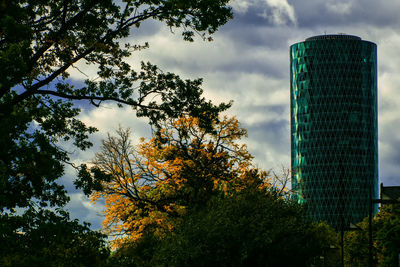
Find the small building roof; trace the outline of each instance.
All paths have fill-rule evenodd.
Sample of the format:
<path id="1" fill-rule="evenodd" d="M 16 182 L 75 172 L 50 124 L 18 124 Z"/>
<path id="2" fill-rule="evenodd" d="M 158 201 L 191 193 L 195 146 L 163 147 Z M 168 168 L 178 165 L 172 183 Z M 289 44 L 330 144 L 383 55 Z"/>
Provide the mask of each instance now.
<path id="1" fill-rule="evenodd" d="M 398 200 L 400 197 L 400 186 L 383 186 L 381 183 L 381 199 L 384 200 Z"/>

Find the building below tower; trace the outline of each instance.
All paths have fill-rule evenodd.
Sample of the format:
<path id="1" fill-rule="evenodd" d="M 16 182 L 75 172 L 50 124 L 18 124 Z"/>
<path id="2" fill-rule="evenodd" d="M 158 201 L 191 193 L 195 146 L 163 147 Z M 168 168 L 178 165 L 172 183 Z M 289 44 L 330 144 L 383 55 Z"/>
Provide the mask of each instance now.
<path id="1" fill-rule="evenodd" d="M 377 197 L 378 191 L 377 101 L 377 48 L 375 44 L 355 36 L 338 34 L 315 36 L 290 46 L 291 98 L 291 153 L 292 187 L 297 201 L 305 204 L 309 214 L 315 221 L 326 221 L 337 229 L 347 229 L 351 223 L 358 223 L 369 214 L 369 206 L 370 200 Z"/>

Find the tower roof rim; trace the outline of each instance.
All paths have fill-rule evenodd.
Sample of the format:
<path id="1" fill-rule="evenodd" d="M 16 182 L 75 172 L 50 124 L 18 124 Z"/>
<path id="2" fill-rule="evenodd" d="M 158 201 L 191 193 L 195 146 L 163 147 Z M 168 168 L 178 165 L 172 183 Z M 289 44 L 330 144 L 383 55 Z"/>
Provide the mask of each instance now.
<path id="1" fill-rule="evenodd" d="M 305 40 L 305 41 L 309 41 L 326 40 L 333 40 L 337 39 L 342 40 L 363 40 L 359 37 L 354 35 L 342 34 L 327 34 L 323 35 L 319 35 L 310 37 Z"/>

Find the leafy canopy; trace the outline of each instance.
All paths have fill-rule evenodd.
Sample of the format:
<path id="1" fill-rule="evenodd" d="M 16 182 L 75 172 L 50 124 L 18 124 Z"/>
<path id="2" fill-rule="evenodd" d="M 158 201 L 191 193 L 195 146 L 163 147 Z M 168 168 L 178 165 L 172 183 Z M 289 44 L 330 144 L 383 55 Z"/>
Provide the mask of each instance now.
<path id="1" fill-rule="evenodd" d="M 183 217 L 182 222 L 177 226 L 175 231 L 160 241 L 154 242 L 156 246 L 153 256 L 148 258 L 149 266 L 217 266 L 309 266 L 314 257 L 320 257 L 329 246 L 336 243 L 335 232 L 325 223 L 315 224 L 306 217 L 304 209 L 298 204 L 288 199 L 284 198 L 275 191 L 270 188 L 257 189 L 249 188 L 228 196 L 218 196 L 209 201 L 206 206 L 199 210 L 189 213 Z"/>
<path id="2" fill-rule="evenodd" d="M 68 0 L 17 0 L 1 2 L 0 8 L 0 102 L 0 210 L 12 211 L 16 208 L 32 207 L 35 201 L 42 206 L 64 205 L 68 200 L 65 189 L 55 181 L 64 174 L 64 164 L 69 162 L 69 153 L 58 146 L 58 141 L 72 141 L 77 148 L 84 150 L 92 146 L 87 136 L 97 130 L 76 119 L 80 112 L 75 101 L 86 101 L 97 108 L 105 101 L 112 101 L 122 105 L 129 105 L 136 110 L 138 116 L 148 117 L 153 125 L 159 126 L 161 121 L 167 118 L 187 114 L 199 117 L 205 126 L 210 124 L 209 118 L 230 106 L 225 104 L 216 106 L 202 98 L 201 80 L 183 80 L 175 74 L 162 72 L 152 63 L 142 63 L 141 70 L 133 70 L 126 60 L 133 52 L 146 48 L 148 44 L 120 44 L 121 39 L 130 36 L 141 23 L 147 20 L 159 20 L 169 27 L 182 29 L 183 40 L 192 41 L 195 33 L 206 39 L 231 18 L 231 11 L 227 4 L 229 0 L 126 0 L 122 1 Z M 97 76 L 87 80 L 79 87 L 70 80 L 68 70 L 75 68 L 78 61 L 98 67 Z"/>
<path id="3" fill-rule="evenodd" d="M 55 212 L 42 209 L 38 211 L 30 209 L 21 216 L 6 214 L 0 214 L 0 242 L 2 245 L 0 249 L 0 266 L 7 266 L 103 266 L 109 255 L 109 251 L 106 244 L 104 235 L 91 230 L 87 224 L 82 225 L 76 220 L 71 221 L 67 213 L 63 211 L 59 210 Z"/>
<path id="4" fill-rule="evenodd" d="M 81 225 L 76 221 L 71 221 L 64 211 L 54 212 L 46 210 L 46 206 L 64 206 L 69 200 L 65 188 L 56 181 L 64 174 L 65 164 L 70 164 L 69 153 L 60 147 L 60 141 L 70 142 L 78 149 L 84 150 L 91 147 L 89 135 L 98 130 L 83 123 L 77 117 L 80 113 L 78 100 L 96 108 L 106 101 L 111 101 L 120 105 L 129 105 L 135 110 L 137 115 L 147 117 L 154 126 L 159 127 L 163 120 L 186 114 L 198 117 L 204 127 L 210 126 L 210 118 L 217 116 L 218 112 L 227 108 L 229 104 L 216 106 L 202 98 L 201 80 L 184 80 L 175 74 L 161 71 L 152 63 L 142 63 L 140 69 L 134 70 L 127 62 L 127 58 L 135 52 L 148 48 L 148 44 L 121 44 L 121 40 L 134 34 L 136 29 L 147 20 L 159 20 L 168 27 L 182 29 L 183 40 L 192 41 L 196 32 L 204 39 L 211 39 L 211 35 L 231 18 L 231 9 L 227 6 L 228 0 L 126 0 L 122 1 L 70 0 L 15 0 L 1 1 L 0 8 L 0 220 L 0 265 L 24 266 L 41 265 L 101 266 L 108 255 L 103 235 L 90 230 L 88 225 Z M 76 68 L 78 63 L 85 63 L 97 67 L 97 76 L 88 78 L 84 83 L 78 83 L 69 78 L 69 70 Z M 90 186 L 86 183 L 85 191 L 97 187 L 94 181 Z M 77 179 L 77 186 L 85 182 Z"/>
<path id="5" fill-rule="evenodd" d="M 394 203 L 396 204 L 382 205 L 379 211 L 373 219 L 372 222 L 373 244 L 373 258 L 375 266 L 395 266 L 399 264 L 399 260 L 398 256 L 400 252 L 400 203 Z M 369 250 L 369 226 L 368 217 L 356 226 L 359 228 L 355 231 L 346 233 L 345 238 L 345 259 L 346 263 L 355 266 L 364 266 L 369 264 L 369 260 L 368 256 Z"/>
<path id="6" fill-rule="evenodd" d="M 188 116 L 184 116 L 177 119 L 166 122 L 158 135 L 147 141 L 143 139 L 137 147 L 133 146 L 130 141 L 130 131 L 121 129 L 117 133 L 116 137 L 110 135 L 103 142 L 102 148 L 93 161 L 92 177 L 87 169 L 83 174 L 89 183 L 99 178 L 99 174 L 104 173 L 104 182 L 100 185 L 100 189 L 92 195 L 93 201 L 103 196 L 106 206 L 106 219 L 103 224 L 111 234 L 121 237 L 118 241 L 134 241 L 139 239 L 145 231 L 152 231 L 161 233 L 170 231 L 188 209 L 195 209 L 203 206 L 214 196 L 220 194 L 229 194 L 247 187 L 251 184 L 256 187 L 264 187 L 269 185 L 266 172 L 260 171 L 252 166 L 252 157 L 248 152 L 245 145 L 239 143 L 240 139 L 245 136 L 246 132 L 235 118 L 224 118 L 213 123 L 213 131 L 209 132 L 199 126 L 199 119 Z"/>

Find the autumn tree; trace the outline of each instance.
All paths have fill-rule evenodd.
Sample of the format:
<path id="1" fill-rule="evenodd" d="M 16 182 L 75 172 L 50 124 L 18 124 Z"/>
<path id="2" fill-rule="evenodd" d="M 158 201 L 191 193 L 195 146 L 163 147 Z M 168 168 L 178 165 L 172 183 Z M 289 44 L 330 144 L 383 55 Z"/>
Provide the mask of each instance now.
<path id="1" fill-rule="evenodd" d="M 121 129 L 117 131 L 117 136 L 109 135 L 93 162 L 92 174 L 97 175 L 104 173 L 107 179 L 101 184 L 101 189 L 92 195 L 93 200 L 104 197 L 106 208 L 106 217 L 104 224 L 111 234 L 121 235 L 121 240 L 134 241 L 141 237 L 143 232 L 150 229 L 156 231 L 169 231 L 188 209 L 204 206 L 211 197 L 220 194 L 229 194 L 243 189 L 250 185 L 261 188 L 269 185 L 266 173 L 255 168 L 252 163 L 252 157 L 248 152 L 244 144 L 240 144 L 240 140 L 246 135 L 246 130 L 242 128 L 236 119 L 226 117 L 219 121 L 215 121 L 211 132 L 200 127 L 198 118 L 184 116 L 175 120 L 171 120 L 164 124 L 159 134 L 147 141 L 143 139 L 136 147 L 130 141 L 130 131 Z M 86 170 L 86 176 L 91 174 Z"/>
<path id="2" fill-rule="evenodd" d="M 56 180 L 64 174 L 64 164 L 69 162 L 69 154 L 57 145 L 60 140 L 71 141 L 78 149 L 88 149 L 91 145 L 87 136 L 97 130 L 85 124 L 77 118 L 80 112 L 76 101 L 85 101 L 95 108 L 108 101 L 131 106 L 138 116 L 148 117 L 151 123 L 157 127 L 163 119 L 188 114 L 204 119 L 225 109 L 228 105 L 215 106 L 202 97 L 201 80 L 183 80 L 175 74 L 160 71 L 157 66 L 150 63 L 142 63 L 141 69 L 135 70 L 125 61 L 131 54 L 145 48 L 149 44 L 121 44 L 121 40 L 129 36 L 146 20 L 162 21 L 167 27 L 182 30 L 183 40 L 192 41 L 195 33 L 207 40 L 217 29 L 231 18 L 231 11 L 227 4 L 229 0 L 126 0 L 122 1 L 66 0 L 17 0 L 13 1 L 2 1 L 0 7 L 0 160 L 0 211 L 11 211 L 15 208 L 32 207 L 35 201 L 42 205 L 64 205 L 68 200 L 65 190 Z M 80 61 L 98 68 L 97 77 L 90 77 L 81 85 L 68 78 L 70 69 L 75 68 Z"/>

